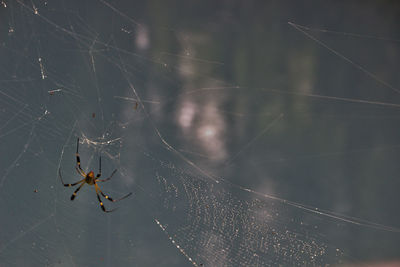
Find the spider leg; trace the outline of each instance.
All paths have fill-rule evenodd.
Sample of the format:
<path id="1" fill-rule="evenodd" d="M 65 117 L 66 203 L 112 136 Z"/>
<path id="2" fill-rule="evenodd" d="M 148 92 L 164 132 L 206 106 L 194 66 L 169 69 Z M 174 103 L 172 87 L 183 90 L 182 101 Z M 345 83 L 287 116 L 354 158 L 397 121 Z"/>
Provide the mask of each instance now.
<path id="1" fill-rule="evenodd" d="M 77 188 L 71 196 L 71 201 L 74 200 L 74 199 L 76 196 L 78 192 L 83 186 L 85 183 L 85 181 L 81 181 L 81 185 Z"/>
<path id="2" fill-rule="evenodd" d="M 101 173 L 96 176 L 96 181 L 96 182 L 100 181 L 98 182 L 105 182 L 111 179 L 113 175 L 117 172 L 117 170 L 116 168 L 113 172 L 108 178 L 104 179 L 97 179 L 98 178 L 100 177 Z"/>
<path id="3" fill-rule="evenodd" d="M 77 171 L 81 176 L 86 177 L 86 173 L 82 172 L 77 166 L 76 169 Z"/>
<path id="4" fill-rule="evenodd" d="M 96 177 L 97 178 L 101 176 L 101 155 L 99 158 L 99 171 Z"/>
<path id="5" fill-rule="evenodd" d="M 115 200 L 109 196 L 103 193 L 97 184 L 95 183 L 96 192 L 100 192 L 103 197 L 112 202 L 117 202 L 124 199 L 128 197 L 133 193 L 131 192 L 124 196 L 118 199 L 115 199 Z"/>
<path id="6" fill-rule="evenodd" d="M 117 208 L 111 210 L 107 210 L 104 206 L 103 202 L 101 200 L 100 196 L 98 192 L 98 191 L 102 192 L 101 191 L 97 185 L 96 183 L 95 186 L 95 187 L 97 198 L 100 204 L 102 211 L 107 213 L 115 211 Z M 103 193 L 102 194 L 103 196 Z"/>
<path id="7" fill-rule="evenodd" d="M 87 176 L 83 174 L 85 174 L 85 173 L 81 167 L 80 157 L 78 152 L 79 146 L 79 138 L 77 138 L 77 145 L 76 156 L 77 164 L 77 168 L 79 168 L 78 173 L 79 173 L 83 176 Z"/>
<path id="8" fill-rule="evenodd" d="M 59 168 L 59 176 L 63 185 L 66 187 L 69 187 L 74 186 L 84 181 L 84 179 L 81 180 L 77 182 L 70 184 L 68 184 L 64 183 L 62 177 L 61 172 L 61 168 Z"/>

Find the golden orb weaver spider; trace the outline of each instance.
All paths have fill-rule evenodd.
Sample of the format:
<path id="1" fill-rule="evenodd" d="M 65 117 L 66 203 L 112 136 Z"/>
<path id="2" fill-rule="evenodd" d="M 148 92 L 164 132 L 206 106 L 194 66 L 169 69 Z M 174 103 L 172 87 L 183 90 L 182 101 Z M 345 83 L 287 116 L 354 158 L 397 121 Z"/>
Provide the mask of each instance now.
<path id="1" fill-rule="evenodd" d="M 105 179 L 99 179 L 101 176 L 101 156 L 99 159 L 99 171 L 95 178 L 93 170 L 86 174 L 81 167 L 80 157 L 78 152 L 79 146 L 79 139 L 78 137 L 77 142 L 76 159 L 77 163 L 75 168 L 80 175 L 84 177 L 83 179 L 77 182 L 70 184 L 64 183 L 62 177 L 61 172 L 61 168 L 59 168 L 59 174 L 62 184 L 66 187 L 71 187 L 80 184 L 78 188 L 75 190 L 71 196 L 71 201 L 74 200 L 79 190 L 86 184 L 95 186 L 96 195 L 101 207 L 102 211 L 107 212 L 111 212 L 116 210 L 117 208 L 111 210 L 107 210 L 104 205 L 100 197 L 99 193 L 106 199 L 112 202 L 116 202 L 126 198 L 130 196 L 132 192 L 118 199 L 113 199 L 101 191 L 100 187 L 98 186 L 97 182 L 105 182 L 111 179 L 114 174 L 116 173 L 117 169 L 115 169 L 109 177 Z"/>

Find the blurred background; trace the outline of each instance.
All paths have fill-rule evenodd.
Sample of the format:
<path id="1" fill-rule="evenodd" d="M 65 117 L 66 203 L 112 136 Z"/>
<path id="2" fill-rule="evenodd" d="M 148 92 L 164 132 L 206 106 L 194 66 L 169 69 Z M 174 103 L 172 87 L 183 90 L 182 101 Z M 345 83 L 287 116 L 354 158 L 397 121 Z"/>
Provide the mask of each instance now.
<path id="1" fill-rule="evenodd" d="M 7 1 L 3 0 L 0 10 L 0 266 L 365 266 L 395 266 L 400 263 L 399 164 L 400 79 L 398 74 L 400 58 L 400 5 L 395 1 L 301 1 L 134 1 Z M 93 186 L 85 185 L 72 203 L 70 197 L 74 190 L 61 185 L 59 169 L 65 183 L 74 183 L 82 178 L 75 170 L 77 137 L 83 170 L 97 172 L 102 157 L 102 178 L 107 178 L 117 168 L 111 180 L 98 185 L 114 199 L 131 192 L 133 196 L 116 203 L 102 200 L 107 209 L 119 208 L 115 212 L 103 214 Z"/>

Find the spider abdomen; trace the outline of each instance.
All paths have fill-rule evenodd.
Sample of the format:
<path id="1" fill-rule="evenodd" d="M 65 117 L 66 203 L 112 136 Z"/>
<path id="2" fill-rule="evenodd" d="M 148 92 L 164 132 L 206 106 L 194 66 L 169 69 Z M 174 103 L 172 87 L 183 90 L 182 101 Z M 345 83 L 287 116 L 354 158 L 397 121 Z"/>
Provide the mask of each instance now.
<path id="1" fill-rule="evenodd" d="M 85 182 L 90 185 L 93 185 L 95 182 L 94 174 L 93 171 L 91 171 L 86 175 L 85 180 Z"/>

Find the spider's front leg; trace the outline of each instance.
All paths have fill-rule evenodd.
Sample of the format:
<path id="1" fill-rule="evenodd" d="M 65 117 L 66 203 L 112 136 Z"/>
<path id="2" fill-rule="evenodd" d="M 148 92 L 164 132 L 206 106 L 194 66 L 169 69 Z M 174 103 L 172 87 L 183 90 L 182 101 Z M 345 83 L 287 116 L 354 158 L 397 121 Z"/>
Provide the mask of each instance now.
<path id="1" fill-rule="evenodd" d="M 96 177 L 97 180 L 100 176 L 101 178 L 101 155 L 99 158 L 99 171 Z"/>
<path id="2" fill-rule="evenodd" d="M 81 167 L 80 156 L 78 151 L 79 149 L 79 138 L 77 138 L 77 146 L 76 155 L 76 159 L 77 163 L 76 161 L 77 166 L 76 169 L 78 172 L 78 173 L 84 177 L 86 176 L 86 175 L 82 168 Z"/>

